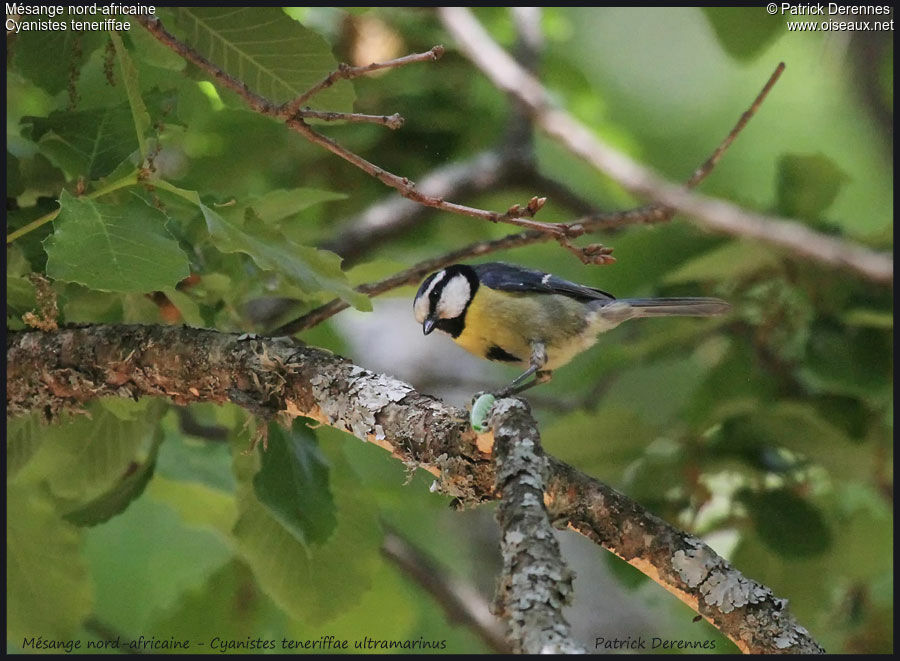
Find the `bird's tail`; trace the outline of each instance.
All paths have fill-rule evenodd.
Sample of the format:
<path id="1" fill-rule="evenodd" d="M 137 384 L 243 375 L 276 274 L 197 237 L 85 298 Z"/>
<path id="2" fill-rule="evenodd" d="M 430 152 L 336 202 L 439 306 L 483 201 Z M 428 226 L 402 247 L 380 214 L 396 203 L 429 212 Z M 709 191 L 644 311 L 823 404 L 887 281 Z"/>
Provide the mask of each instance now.
<path id="1" fill-rule="evenodd" d="M 723 314 L 731 308 L 730 304 L 723 300 L 715 298 L 699 297 L 681 297 L 674 298 L 618 299 L 607 303 L 598 309 L 600 317 L 608 323 L 617 325 L 629 319 L 641 317 L 680 316 L 713 316 Z"/>

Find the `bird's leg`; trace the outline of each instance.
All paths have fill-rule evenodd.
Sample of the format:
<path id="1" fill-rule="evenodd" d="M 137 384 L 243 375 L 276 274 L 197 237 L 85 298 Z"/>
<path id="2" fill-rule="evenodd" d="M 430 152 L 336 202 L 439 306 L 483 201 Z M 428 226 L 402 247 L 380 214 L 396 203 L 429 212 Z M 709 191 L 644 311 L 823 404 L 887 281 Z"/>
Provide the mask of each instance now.
<path id="1" fill-rule="evenodd" d="M 514 395 L 522 392 L 536 385 L 547 382 L 552 378 L 552 371 L 540 369 L 547 363 L 546 347 L 543 342 L 535 342 L 532 346 L 532 352 L 529 368 L 515 379 L 505 388 L 494 394 L 499 398 Z M 532 374 L 535 377 L 531 381 L 525 382 Z"/>

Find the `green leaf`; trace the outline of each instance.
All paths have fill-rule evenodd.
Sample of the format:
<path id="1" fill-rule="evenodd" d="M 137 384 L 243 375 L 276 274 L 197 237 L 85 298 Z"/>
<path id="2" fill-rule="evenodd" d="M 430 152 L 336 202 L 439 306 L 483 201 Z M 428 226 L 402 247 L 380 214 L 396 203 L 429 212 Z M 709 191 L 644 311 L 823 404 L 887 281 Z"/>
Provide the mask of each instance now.
<path id="1" fill-rule="evenodd" d="M 184 253 L 165 228 L 166 216 L 136 196 L 130 195 L 123 204 L 106 204 L 74 197 L 64 191 L 60 199 L 61 212 L 54 221 L 55 231 L 44 243 L 48 255 L 47 274 L 55 279 L 79 283 L 95 290 L 144 293 L 173 286 L 188 275 L 188 262 Z"/>
<path id="2" fill-rule="evenodd" d="M 204 529 L 215 532 L 222 541 L 230 539 L 230 533 L 236 519 L 236 505 L 234 495 L 204 483 L 188 479 L 184 480 L 175 480 L 162 476 L 158 471 L 146 490 L 148 498 L 167 506 L 177 513 L 179 518 L 184 525 L 190 528 Z M 230 457 L 229 459 L 229 477 L 230 475 Z"/>
<path id="3" fill-rule="evenodd" d="M 799 371 L 802 380 L 813 390 L 858 397 L 878 403 L 890 398 L 891 387 L 892 362 L 888 359 L 892 354 L 892 334 L 884 330 L 870 327 L 843 327 L 825 318 L 814 325 L 806 350 L 804 362 Z"/>
<path id="4" fill-rule="evenodd" d="M 240 8 L 208 7 L 179 8 L 172 10 L 177 20 L 174 32 L 231 75 L 245 82 L 250 89 L 276 103 L 289 101 L 307 90 L 338 67 L 329 47 L 322 37 L 288 17 L 281 8 L 255 6 Z M 346 81 L 340 81 L 309 101 L 311 106 L 337 111 L 352 111 L 354 96 L 353 87 Z"/>
<path id="5" fill-rule="evenodd" d="M 777 252 L 762 243 L 746 240 L 734 240 L 714 248 L 682 264 L 665 276 L 663 282 L 667 284 L 679 284 L 688 282 L 703 281 L 721 282 L 748 276 L 763 270 L 772 270 L 778 268 L 780 260 Z"/>
<path id="6" fill-rule="evenodd" d="M 306 209 L 324 202 L 346 199 L 347 195 L 342 193 L 312 188 L 298 188 L 294 189 L 280 189 L 271 191 L 245 204 L 239 206 L 238 210 L 243 212 L 246 217 L 255 216 L 268 225 L 275 227 L 279 227 L 281 221 L 288 219 Z"/>
<path id="7" fill-rule="evenodd" d="M 120 36 L 114 31 L 110 31 L 110 38 L 114 45 L 117 58 L 119 63 L 131 113 L 136 137 L 140 150 L 142 160 L 146 158 L 148 153 L 145 139 L 145 135 L 150 126 L 151 122 L 149 113 L 142 97 L 138 72 L 125 47 Z"/>
<path id="8" fill-rule="evenodd" d="M 76 528 L 60 519 L 47 495 L 32 485 L 7 485 L 6 594 L 7 602 L 7 634 L 11 640 L 23 641 L 23 637 L 43 636 L 45 640 L 70 639 L 93 608 L 91 582 L 80 555 L 82 538 Z"/>
<path id="9" fill-rule="evenodd" d="M 117 484 L 105 493 L 99 496 L 87 504 L 65 514 L 64 519 L 78 526 L 93 526 L 107 521 L 114 516 L 121 513 L 136 499 L 143 493 L 154 473 L 159 448 L 164 437 L 161 431 L 157 429 L 155 438 L 148 457 L 140 463 L 133 462 Z"/>
<path id="10" fill-rule="evenodd" d="M 36 308 L 36 297 L 34 285 L 25 277 L 8 276 L 6 285 L 7 303 L 7 316 L 12 312 L 19 315 Z"/>
<path id="11" fill-rule="evenodd" d="M 29 462 L 40 446 L 43 439 L 41 432 L 42 426 L 39 412 L 8 419 L 6 424 L 7 436 L 6 451 L 7 473 L 7 479 L 13 479 L 19 471 Z"/>
<path id="12" fill-rule="evenodd" d="M 71 112 L 55 112 L 46 117 L 24 117 L 22 121 L 26 126 L 24 132 L 39 145 L 41 152 L 55 165 L 62 169 L 70 178 L 83 177 L 94 180 L 109 174 L 139 148 L 130 108 L 127 102 L 111 107 Z"/>
<path id="13" fill-rule="evenodd" d="M 162 291 L 179 312 L 185 323 L 191 326 L 198 327 L 202 327 L 206 326 L 198 304 L 190 295 L 182 291 L 171 288 L 167 288 Z"/>
<path id="14" fill-rule="evenodd" d="M 356 605 L 371 585 L 371 575 L 380 564 L 379 551 L 382 535 L 368 494 L 361 493 L 355 481 L 346 480 L 333 492 L 338 514 L 332 535 L 320 544 L 305 544 L 273 514 L 271 509 L 257 498 L 251 483 L 259 470 L 260 458 L 257 453 L 243 454 L 243 443 L 233 444 L 233 469 L 241 486 L 238 491 L 239 516 L 232 532 L 239 553 L 252 569 L 261 589 L 292 617 L 310 625 L 319 625 L 332 620 Z M 337 475 L 351 470 L 339 457 L 331 456 Z"/>
<path id="15" fill-rule="evenodd" d="M 780 555 L 791 557 L 811 557 L 823 554 L 832 545 L 832 535 L 820 510 L 808 501 L 785 489 L 780 489 L 759 494 L 744 492 L 741 497 L 747 505 L 761 540 L 771 549 Z"/>
<path id="16" fill-rule="evenodd" d="M 109 490 L 131 472 L 131 467 L 142 448 L 149 444 L 159 419 L 167 405 L 162 400 L 144 400 L 130 404 L 137 411 L 133 419 L 126 420 L 95 403 L 86 408 L 90 415 L 69 416 L 65 421 L 35 430 L 41 437 L 41 445 L 28 464 L 19 471 L 18 479 L 32 483 L 46 482 L 54 496 L 65 502 L 65 509 L 71 509 L 96 498 Z"/>
<path id="17" fill-rule="evenodd" d="M 166 184 L 159 187 L 191 201 L 199 207 L 206 221 L 208 230 L 217 248 L 224 253 L 240 252 L 249 255 L 261 269 L 281 273 L 309 297 L 325 292 L 342 298 L 358 309 L 365 311 L 371 310 L 371 302 L 368 297 L 355 291 L 350 287 L 345 274 L 340 268 L 341 258 L 334 253 L 292 243 L 277 233 L 268 231 L 258 223 L 253 227 L 259 234 L 247 230 L 235 220 L 226 218 L 203 203 L 196 191 L 188 191 Z"/>
<path id="18" fill-rule="evenodd" d="M 7 192 L 7 197 L 14 198 L 18 197 L 24 190 L 24 181 L 21 174 L 19 158 L 7 150 L 6 155 L 6 168 L 7 174 L 6 178 Z"/>
<path id="19" fill-rule="evenodd" d="M 820 220 L 823 213 L 835 200 L 843 187 L 850 179 L 832 160 L 822 154 L 810 155 L 789 154 L 782 156 L 779 162 L 778 177 L 777 208 L 783 215 L 811 220 Z"/>
<path id="20" fill-rule="evenodd" d="M 93 51 L 100 47 L 105 41 L 105 35 L 98 31 L 85 32 L 70 30 L 64 31 L 33 31 L 23 32 L 17 35 L 14 51 L 14 62 L 24 76 L 49 93 L 54 94 L 66 89 L 74 74 Z"/>
<path id="21" fill-rule="evenodd" d="M 84 529 L 84 556 L 90 567 L 96 596 L 94 616 L 110 628 L 122 633 L 123 640 L 130 640 L 146 634 L 148 624 L 160 614 L 172 608 L 184 592 L 204 584 L 207 578 L 234 556 L 220 533 L 195 528 L 183 523 L 175 510 L 150 498 L 155 479 L 147 490 L 147 497 L 139 498 L 123 513 L 102 525 Z M 199 507 L 203 503 L 188 503 Z"/>
<path id="22" fill-rule="evenodd" d="M 779 16 L 771 15 L 757 7 L 704 7 L 703 12 L 714 31 L 722 48 L 736 60 L 751 60 L 759 54 L 780 34 L 784 31 L 783 21 Z"/>
<path id="23" fill-rule="evenodd" d="M 177 640 L 210 641 L 226 632 L 231 640 L 256 639 L 263 632 L 269 630 L 273 623 L 284 619 L 276 607 L 256 586 L 252 573 L 245 564 L 237 560 L 232 560 L 215 571 L 204 584 L 185 592 L 171 608 L 157 614 L 158 618 L 149 628 L 147 635 L 163 640 Z M 212 651 L 201 646 L 202 651 Z"/>
<path id="24" fill-rule="evenodd" d="M 326 542 L 336 526 L 335 504 L 329 488 L 329 470 L 327 462 L 318 449 L 314 435 L 300 419 L 295 419 L 289 432 L 284 431 L 276 422 L 270 422 L 268 426 L 268 448 L 262 452 L 262 467 L 253 479 L 254 492 L 275 518 L 304 545 Z"/>
<path id="25" fill-rule="evenodd" d="M 328 541 L 318 546 L 306 546 L 251 494 L 239 499 L 241 512 L 233 532 L 240 553 L 252 568 L 261 588 L 282 608 L 293 617 L 310 624 L 321 624 L 332 619 L 357 603 L 370 586 L 370 574 L 380 562 L 377 551 L 380 540 L 373 513 L 363 499 L 337 493 L 336 497 L 340 513 L 334 533 Z"/>

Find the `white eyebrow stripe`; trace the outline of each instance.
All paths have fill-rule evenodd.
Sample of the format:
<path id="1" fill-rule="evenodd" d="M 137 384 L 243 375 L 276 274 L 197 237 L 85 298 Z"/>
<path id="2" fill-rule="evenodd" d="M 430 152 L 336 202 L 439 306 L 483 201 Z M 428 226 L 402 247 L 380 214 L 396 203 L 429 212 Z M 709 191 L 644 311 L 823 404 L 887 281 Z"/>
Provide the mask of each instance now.
<path id="1" fill-rule="evenodd" d="M 542 284 L 546 285 L 549 281 L 552 276 L 551 274 L 545 274 L 541 281 Z"/>
<path id="2" fill-rule="evenodd" d="M 430 295 L 436 286 L 445 278 L 447 274 L 446 270 L 441 270 L 435 277 L 429 285 L 425 292 L 423 293 L 422 298 L 428 299 Z"/>

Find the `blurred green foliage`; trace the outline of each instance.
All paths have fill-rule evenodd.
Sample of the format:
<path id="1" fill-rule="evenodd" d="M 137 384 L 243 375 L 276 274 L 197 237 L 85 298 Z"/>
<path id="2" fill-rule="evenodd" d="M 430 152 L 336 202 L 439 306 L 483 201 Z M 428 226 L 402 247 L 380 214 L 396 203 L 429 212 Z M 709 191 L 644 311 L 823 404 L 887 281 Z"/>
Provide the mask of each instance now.
<path id="1" fill-rule="evenodd" d="M 772 587 L 829 652 L 886 652 L 892 650 L 892 291 L 760 243 L 710 236 L 680 218 L 664 225 L 632 228 L 598 239 L 615 247 L 616 265 L 587 268 L 550 243 L 496 255 L 625 295 L 719 295 L 733 302 L 734 314 L 722 320 L 651 320 L 618 328 L 531 397 L 548 452 L 617 487 L 678 526 L 705 537 L 747 575 Z M 32 416 L 7 421 L 7 631 L 12 651 L 27 637 L 100 639 L 105 636 L 212 639 L 319 637 L 448 640 L 448 652 L 485 651 L 473 633 L 450 625 L 437 603 L 378 554 L 384 521 L 461 577 L 490 585 L 493 553 L 464 532 L 473 520 L 450 511 L 421 474 L 403 488 L 405 468 L 381 451 L 331 429 L 269 428 L 269 453 L 250 452 L 247 414 L 235 407 L 191 406 L 197 429 L 219 429 L 228 442 L 200 438 L 163 402 L 101 402 L 48 428 Z M 50 275 L 64 322 L 181 322 L 229 331 L 265 330 L 247 310 L 255 299 L 289 298 L 284 321 L 338 295 L 364 310 L 368 304 L 351 286 L 511 228 L 436 214 L 391 241 L 374 243 L 348 278 L 335 255 L 316 247 L 341 235 L 340 223 L 388 194 L 379 182 L 262 116 L 136 27 L 123 35 L 25 32 L 7 39 L 7 231 L 53 217 L 7 246 L 7 327 L 18 330 L 36 303 L 31 271 Z M 892 249 L 892 41 L 889 35 L 792 33 L 760 8 L 675 9 L 546 8 L 541 18 L 546 40 L 539 74 L 560 102 L 612 144 L 676 180 L 684 180 L 721 140 L 780 60 L 788 66 L 779 84 L 702 189 L 756 210 L 793 216 L 820 230 L 887 250 Z M 454 51 L 433 12 L 407 9 L 192 9 L 160 9 L 165 25 L 259 92 L 286 101 L 344 61 L 384 59 L 447 44 L 443 60 L 341 83 L 315 99 L 316 108 L 405 116 L 400 132 L 361 123 L 319 128 L 374 163 L 410 178 L 500 144 L 512 112 L 506 98 Z M 621 209 L 639 202 L 540 135 L 534 144 L 540 169 L 601 208 Z M 675 638 L 704 637 L 674 599 L 644 597 L 635 594 Z M 462 202 L 500 210 L 542 191 L 514 185 Z M 477 14 L 506 48 L 516 40 L 508 9 L 482 9 Z M 303 334 L 302 339 L 342 353 L 350 346 L 332 322 Z M 541 216 L 545 221 L 573 219 L 564 206 L 551 199 Z M 612 559 L 624 586 L 646 585 Z"/>

